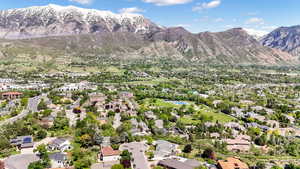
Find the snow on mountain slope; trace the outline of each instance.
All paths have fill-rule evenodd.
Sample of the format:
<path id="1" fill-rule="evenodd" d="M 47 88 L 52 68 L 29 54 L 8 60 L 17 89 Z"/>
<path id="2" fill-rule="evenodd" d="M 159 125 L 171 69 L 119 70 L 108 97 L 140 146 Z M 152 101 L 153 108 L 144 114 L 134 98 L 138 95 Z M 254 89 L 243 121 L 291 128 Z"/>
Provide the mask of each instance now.
<path id="1" fill-rule="evenodd" d="M 125 13 L 123 14 L 116 14 L 109 11 L 103 11 L 92 9 L 86 9 L 73 6 L 67 6 L 65 7 L 51 4 L 47 6 L 36 6 L 27 8 L 4 10 L 0 11 L 0 37 L 5 38 L 14 38 L 12 39 L 24 38 L 50 36 L 68 35 L 79 34 L 85 34 L 101 32 L 133 32 L 142 34 L 161 29 L 161 28 L 143 16 L 138 14 Z"/>

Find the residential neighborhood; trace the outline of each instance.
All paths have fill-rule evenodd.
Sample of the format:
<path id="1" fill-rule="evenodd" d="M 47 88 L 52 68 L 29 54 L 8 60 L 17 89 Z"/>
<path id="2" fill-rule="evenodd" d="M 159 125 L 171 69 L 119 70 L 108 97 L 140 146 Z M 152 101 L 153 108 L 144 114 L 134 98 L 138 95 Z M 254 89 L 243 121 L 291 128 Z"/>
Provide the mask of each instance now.
<path id="1" fill-rule="evenodd" d="M 149 84 L 140 80 L 139 83 L 126 82 L 122 84 L 112 83 L 118 75 L 110 76 L 100 79 L 104 74 L 72 74 L 64 73 L 52 75 L 48 74 L 38 76 L 40 87 L 29 88 L 1 87 L 0 112 L 0 160 L 4 165 L 6 169 L 33 169 L 46 168 L 83 169 L 87 168 L 96 169 L 195 169 L 257 169 L 273 169 L 277 167 L 285 168 L 291 165 L 299 165 L 300 145 L 300 118 L 299 85 L 294 83 L 287 85 L 279 83 L 259 85 L 255 84 L 242 85 L 222 84 L 194 81 L 192 85 L 185 86 L 185 76 L 172 72 L 161 72 L 158 76 L 173 76 L 178 78 Z M 148 71 L 145 73 L 127 73 L 123 75 L 132 80 L 137 78 L 145 80 L 157 73 Z M 2 78 L 0 82 L 9 86 L 18 85 L 25 81 L 9 78 Z M 218 77 L 227 78 L 220 70 Z M 282 90 L 289 91 L 287 96 Z M 51 77 L 52 83 L 46 80 Z M 36 74 L 30 78 L 35 79 Z"/>

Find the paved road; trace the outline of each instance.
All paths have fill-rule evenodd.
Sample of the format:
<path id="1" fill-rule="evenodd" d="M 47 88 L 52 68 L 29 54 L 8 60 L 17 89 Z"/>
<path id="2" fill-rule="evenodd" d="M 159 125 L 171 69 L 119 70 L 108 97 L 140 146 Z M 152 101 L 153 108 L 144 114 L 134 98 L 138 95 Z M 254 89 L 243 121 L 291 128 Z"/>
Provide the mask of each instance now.
<path id="1" fill-rule="evenodd" d="M 18 115 L 13 117 L 0 122 L 0 126 L 7 124 L 10 124 L 15 122 L 19 120 L 24 118 L 25 117 L 31 112 L 36 112 L 38 111 L 37 108 L 40 101 L 40 96 L 35 96 L 37 97 L 31 98 L 29 99 L 27 109 L 22 110 Z"/>
<path id="2" fill-rule="evenodd" d="M 39 160 L 39 157 L 34 154 L 18 154 L 20 155 L 15 155 L 11 156 L 5 160 L 4 159 L 5 167 L 8 169 L 27 169 L 28 165 L 31 163 Z"/>
<path id="3" fill-rule="evenodd" d="M 120 113 L 116 113 L 114 119 L 113 124 L 113 128 L 117 129 L 121 124 L 121 117 Z"/>
<path id="4" fill-rule="evenodd" d="M 41 99 L 41 96 L 37 96 L 32 98 L 31 97 L 28 101 L 28 104 L 27 109 L 32 112 L 37 112 L 38 110 L 38 105 Z"/>
<path id="5" fill-rule="evenodd" d="M 120 147 L 121 152 L 122 151 L 127 150 L 132 153 L 132 158 L 134 159 L 132 163 L 132 166 L 136 166 L 131 168 L 140 169 L 150 169 L 149 163 L 147 158 L 145 154 L 145 152 L 148 148 L 146 144 L 142 142 L 133 142 L 131 143 L 122 144 Z"/>

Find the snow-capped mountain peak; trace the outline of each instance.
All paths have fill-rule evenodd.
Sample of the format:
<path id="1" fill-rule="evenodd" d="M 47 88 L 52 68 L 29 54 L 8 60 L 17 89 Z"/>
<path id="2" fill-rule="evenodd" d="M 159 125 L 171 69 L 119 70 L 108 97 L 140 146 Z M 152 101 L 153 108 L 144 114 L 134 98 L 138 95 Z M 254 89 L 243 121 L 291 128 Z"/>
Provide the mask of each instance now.
<path id="1" fill-rule="evenodd" d="M 73 6 L 61 6 L 53 4 L 50 4 L 46 6 L 35 6 L 27 8 L 13 9 L 0 11 L 0 36 L 7 38 L 17 38 L 36 37 L 43 36 L 77 34 L 86 34 L 100 32 L 123 32 L 146 33 L 155 29 L 161 29 L 156 25 L 142 15 L 139 14 L 125 13 L 120 14 L 109 11 L 81 8 Z"/>

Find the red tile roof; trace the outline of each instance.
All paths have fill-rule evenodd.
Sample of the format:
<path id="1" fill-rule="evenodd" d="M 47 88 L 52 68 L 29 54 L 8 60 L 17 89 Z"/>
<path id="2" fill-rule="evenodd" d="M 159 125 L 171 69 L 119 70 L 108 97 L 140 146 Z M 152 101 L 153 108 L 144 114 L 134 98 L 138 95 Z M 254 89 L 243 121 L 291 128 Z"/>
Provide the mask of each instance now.
<path id="1" fill-rule="evenodd" d="M 236 168 L 241 169 L 249 169 L 248 165 L 245 163 L 244 163 L 238 159 L 236 158 L 228 158 L 225 160 L 219 160 L 218 162 L 218 166 L 222 169 L 238 169 Z"/>
<path id="2" fill-rule="evenodd" d="M 6 93 L 2 93 L 2 95 L 22 95 L 22 93 L 18 92 L 4 92 Z"/>
<path id="3" fill-rule="evenodd" d="M 105 156 L 113 156 L 120 155 L 120 151 L 118 150 L 113 150 L 113 148 L 109 146 L 105 147 L 102 147 L 101 152 L 102 155 Z"/>

